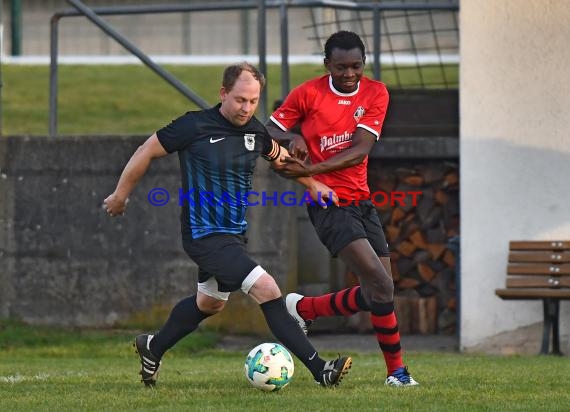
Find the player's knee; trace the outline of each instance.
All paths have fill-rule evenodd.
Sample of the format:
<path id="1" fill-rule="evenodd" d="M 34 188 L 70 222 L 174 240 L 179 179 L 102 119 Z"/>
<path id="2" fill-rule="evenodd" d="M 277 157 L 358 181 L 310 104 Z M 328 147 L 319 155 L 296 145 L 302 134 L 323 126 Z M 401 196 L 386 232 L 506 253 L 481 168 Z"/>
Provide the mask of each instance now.
<path id="1" fill-rule="evenodd" d="M 202 312 L 208 315 L 212 315 L 216 314 L 220 312 L 224 309 L 225 305 L 225 302 L 220 302 L 215 304 L 211 304 L 205 307 L 200 309 Z"/>
<path id="2" fill-rule="evenodd" d="M 361 287 L 362 291 L 362 295 L 368 305 L 370 305 L 374 302 L 389 302 L 393 301 L 394 288 L 394 284 L 391 278 L 387 276 L 385 271 L 377 271 L 374 275 L 369 277 L 365 282 L 363 282 Z"/>
<path id="3" fill-rule="evenodd" d="M 265 273 L 257 279 L 254 284 L 248 293 L 259 303 L 263 303 L 275 299 L 279 298 L 281 296 L 281 292 L 277 284 L 272 276 L 266 273 Z"/>
<path id="4" fill-rule="evenodd" d="M 257 288 L 263 291 L 264 295 L 266 296 L 267 300 L 275 299 L 281 296 L 280 290 L 274 278 L 271 275 L 267 274 L 261 277 L 256 284 Z"/>
<path id="5" fill-rule="evenodd" d="M 381 285 L 380 290 L 381 290 L 384 297 L 383 301 L 392 301 L 393 299 L 394 289 L 394 285 L 393 281 L 391 277 L 383 277 L 381 280 Z"/>
<path id="6" fill-rule="evenodd" d="M 213 315 L 223 310 L 225 306 L 226 301 L 221 300 L 217 299 L 204 295 L 197 297 L 197 305 L 199 310 L 204 313 L 209 315 Z"/>

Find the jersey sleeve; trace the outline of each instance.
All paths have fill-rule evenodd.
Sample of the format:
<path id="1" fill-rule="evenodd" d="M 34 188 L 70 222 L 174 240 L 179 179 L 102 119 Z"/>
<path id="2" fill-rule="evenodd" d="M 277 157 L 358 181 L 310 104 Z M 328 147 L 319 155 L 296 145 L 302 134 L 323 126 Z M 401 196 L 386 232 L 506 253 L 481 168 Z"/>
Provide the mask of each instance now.
<path id="1" fill-rule="evenodd" d="M 275 110 L 270 117 L 271 121 L 283 131 L 287 131 L 293 127 L 303 119 L 306 112 L 307 102 L 307 89 L 306 85 L 302 84 L 291 91 L 281 106 Z"/>
<path id="2" fill-rule="evenodd" d="M 380 137 L 381 131 L 383 125 L 387 110 L 389 99 L 389 95 L 385 86 L 382 83 L 378 88 L 378 92 L 374 94 L 370 104 L 368 108 L 358 121 L 357 126 L 366 130 L 375 135 L 377 141 Z"/>
<path id="3" fill-rule="evenodd" d="M 170 153 L 178 151 L 186 147 L 191 143 L 192 139 L 196 134 L 194 123 L 192 119 L 192 114 L 189 112 L 184 115 L 174 120 L 169 124 L 156 132 L 159 141 L 166 151 Z"/>

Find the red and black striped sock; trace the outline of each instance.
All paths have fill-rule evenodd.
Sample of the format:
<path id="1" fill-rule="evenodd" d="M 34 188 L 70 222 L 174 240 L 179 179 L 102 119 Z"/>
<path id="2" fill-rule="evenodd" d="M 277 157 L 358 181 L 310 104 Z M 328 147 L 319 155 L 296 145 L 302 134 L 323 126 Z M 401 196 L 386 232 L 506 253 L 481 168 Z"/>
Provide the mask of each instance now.
<path id="1" fill-rule="evenodd" d="M 308 320 L 314 320 L 321 316 L 349 316 L 361 311 L 369 310 L 366 305 L 360 291 L 360 286 L 349 288 L 337 292 L 315 297 L 305 297 L 297 303 L 297 310 L 303 319 Z"/>
<path id="2" fill-rule="evenodd" d="M 390 374 L 399 368 L 403 366 L 402 352 L 400 342 L 400 338 L 397 320 L 395 315 L 393 302 L 388 303 L 375 304 L 370 316 L 372 324 L 375 331 L 376 337 L 384 357 L 388 373 Z"/>
<path id="3" fill-rule="evenodd" d="M 321 316 L 349 316 L 361 311 L 370 311 L 371 322 L 375 331 L 376 338 L 384 357 L 388 373 L 390 374 L 399 368 L 404 366 L 403 362 L 398 325 L 394 310 L 394 306 L 393 302 L 379 304 L 375 303 L 373 308 L 368 307 L 361 294 L 360 285 L 333 293 L 315 297 L 310 297 L 306 296 L 297 303 L 297 311 L 304 320 L 314 320 Z"/>

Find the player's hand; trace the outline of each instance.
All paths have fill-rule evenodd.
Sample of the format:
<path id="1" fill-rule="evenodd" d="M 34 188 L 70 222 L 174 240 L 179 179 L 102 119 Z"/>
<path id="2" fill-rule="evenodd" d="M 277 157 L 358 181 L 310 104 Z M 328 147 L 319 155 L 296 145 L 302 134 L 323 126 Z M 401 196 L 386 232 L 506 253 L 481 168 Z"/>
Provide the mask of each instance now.
<path id="1" fill-rule="evenodd" d="M 302 161 L 306 161 L 308 154 L 307 146 L 304 138 L 300 135 L 296 135 L 291 141 L 289 145 L 289 152 L 291 156 L 298 159 Z"/>
<path id="2" fill-rule="evenodd" d="M 282 157 L 279 164 L 275 163 L 273 167 L 276 172 L 282 176 L 287 178 L 308 177 L 312 175 L 311 166 L 300 160 L 296 158 L 290 157 Z"/>
<path id="3" fill-rule="evenodd" d="M 103 208 L 109 216 L 113 217 L 121 215 L 121 216 L 125 214 L 128 201 L 128 198 L 126 199 L 119 198 L 114 192 L 106 198 L 103 202 Z"/>
<path id="4" fill-rule="evenodd" d="M 306 191 L 308 191 L 313 201 L 324 209 L 326 209 L 329 205 L 334 204 L 335 206 L 339 206 L 339 199 L 336 193 L 328 186 L 323 183 L 314 180 L 309 188 L 308 186 Z"/>

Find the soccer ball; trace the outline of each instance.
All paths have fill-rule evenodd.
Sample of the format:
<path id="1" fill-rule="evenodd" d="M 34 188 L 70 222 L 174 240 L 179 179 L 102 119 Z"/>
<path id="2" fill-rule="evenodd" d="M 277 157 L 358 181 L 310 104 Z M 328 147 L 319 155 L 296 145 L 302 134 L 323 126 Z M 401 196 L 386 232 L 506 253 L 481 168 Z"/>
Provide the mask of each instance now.
<path id="1" fill-rule="evenodd" d="M 245 363 L 245 374 L 248 381 L 256 388 L 266 391 L 278 391 L 287 385 L 290 381 L 294 372 L 294 365 L 292 357 L 286 348 L 277 343 L 262 343 L 251 350 L 247 356 Z"/>

